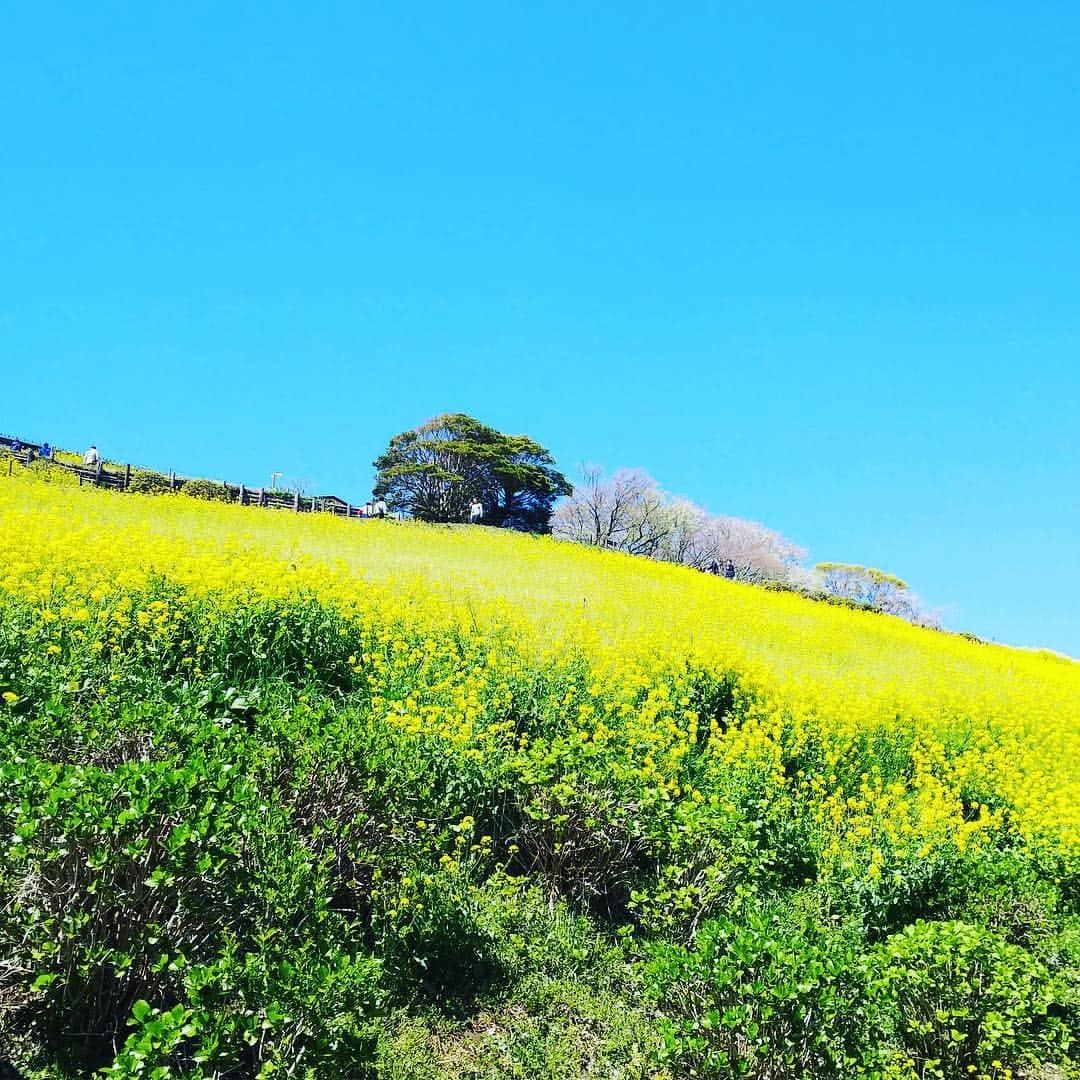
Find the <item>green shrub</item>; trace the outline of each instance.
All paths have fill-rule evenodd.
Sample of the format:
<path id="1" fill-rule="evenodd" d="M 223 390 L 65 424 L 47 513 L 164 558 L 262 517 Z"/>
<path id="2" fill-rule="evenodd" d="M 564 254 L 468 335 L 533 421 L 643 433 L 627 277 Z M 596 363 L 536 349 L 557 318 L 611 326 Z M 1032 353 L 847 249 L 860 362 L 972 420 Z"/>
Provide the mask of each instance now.
<path id="1" fill-rule="evenodd" d="M 198 1033 L 198 1026 L 192 1011 L 180 1003 L 168 1010 L 152 1007 L 144 998 L 134 1001 L 128 1025 L 137 1029 L 127 1038 L 123 1049 L 110 1065 L 101 1070 L 104 1076 L 117 1080 L 128 1080 L 145 1075 L 163 1080 L 171 1075 L 169 1065 Z"/>
<path id="2" fill-rule="evenodd" d="M 173 490 L 169 477 L 157 472 L 140 470 L 133 473 L 127 489 L 132 492 L 147 494 L 155 494 L 167 492 Z"/>
<path id="3" fill-rule="evenodd" d="M 6 860 L 14 893 L 29 901 L 8 906 L 0 923 L 0 951 L 11 960 L 2 987 L 26 1003 L 28 1017 L 45 1042 L 93 1059 L 104 1051 L 139 996 L 160 1004 L 178 998 L 182 976 L 173 959 L 205 960 L 222 930 L 243 920 L 243 909 L 222 885 L 227 866 L 240 855 L 244 835 L 259 817 L 251 784 L 216 767 L 193 763 L 180 769 L 158 764 L 125 766 L 114 771 L 16 761 L 3 766 L 4 805 L 12 839 Z M 67 1031 L 84 1032 L 79 1047 L 68 1046 Z M 222 814 L 233 824 L 223 828 Z"/>
<path id="4" fill-rule="evenodd" d="M 385 971 L 401 995 L 416 989 L 443 1002 L 468 1001 L 503 976 L 493 936 L 481 921 L 481 907 L 470 883 L 468 867 L 453 861 L 436 869 L 416 868 L 380 889 L 380 901 L 374 913 L 373 928 Z"/>
<path id="5" fill-rule="evenodd" d="M 873 1010 L 867 996 L 867 959 L 848 938 L 813 922 L 775 913 L 749 913 L 741 924 L 724 917 L 703 925 L 692 948 L 663 943 L 652 946 L 648 980 L 653 997 L 662 1004 L 666 1062 L 682 1074 L 800 1080 L 804 1077 L 849 1077 L 877 1058 Z"/>
<path id="6" fill-rule="evenodd" d="M 61 1061 L 82 1073 L 107 1063 L 138 1000 L 146 1001 L 154 1012 L 150 1030 L 137 1030 L 127 1051 L 189 1062 L 198 1054 L 228 1070 L 257 1059 L 260 1065 L 304 1054 L 306 1061 L 353 1075 L 373 1051 L 368 1024 L 381 999 L 381 965 L 362 948 L 363 928 L 352 911 L 335 908 L 338 883 L 335 865 L 293 829 L 288 812 L 271 806 L 236 761 L 227 761 L 228 734 L 211 721 L 205 727 L 222 735 L 216 755 L 188 755 L 184 763 L 135 762 L 109 770 L 18 761 L 3 765 L 1 808 L 9 838 L 4 869 L 5 893 L 20 898 L 0 911 L 0 950 L 7 960 L 0 977 L 0 995 L 20 1005 L 20 1023 Z M 183 1016 L 177 1029 L 197 1028 L 176 1042 L 169 1017 Z"/>
<path id="7" fill-rule="evenodd" d="M 224 484 L 204 479 L 190 479 L 183 482 L 181 490 L 185 495 L 206 500 L 228 502 L 232 501 L 233 497 L 228 488 Z"/>
<path id="8" fill-rule="evenodd" d="M 873 996 L 891 1017 L 908 1056 L 914 1060 L 920 1076 L 945 1078 L 966 1075 L 969 1070 L 987 1072 L 995 1059 L 1013 1068 L 1032 1060 L 1056 1063 L 1065 1053 L 1074 1035 L 1061 1021 L 1060 988 L 1040 961 L 1022 947 L 1008 943 L 1000 933 L 960 921 L 934 922 L 919 921 L 889 938 L 876 949 Z"/>
<path id="9" fill-rule="evenodd" d="M 296 684 L 321 682 L 325 685 L 343 689 L 356 683 L 347 658 L 360 648 L 358 631 L 331 608 L 311 600 L 299 599 L 290 602 L 262 601 L 205 613 L 198 630 L 199 643 L 205 648 L 199 664 L 204 671 L 214 673 L 228 685 L 247 685 L 266 680 L 284 679 Z"/>
<path id="10" fill-rule="evenodd" d="M 1056 879 L 1059 875 L 1058 861 L 1034 851 L 1017 848 L 974 853 L 962 861 L 962 872 L 956 876 L 944 905 L 950 918 L 978 923 L 1001 933 L 1008 941 L 1033 951 L 1059 928 L 1066 908 Z"/>

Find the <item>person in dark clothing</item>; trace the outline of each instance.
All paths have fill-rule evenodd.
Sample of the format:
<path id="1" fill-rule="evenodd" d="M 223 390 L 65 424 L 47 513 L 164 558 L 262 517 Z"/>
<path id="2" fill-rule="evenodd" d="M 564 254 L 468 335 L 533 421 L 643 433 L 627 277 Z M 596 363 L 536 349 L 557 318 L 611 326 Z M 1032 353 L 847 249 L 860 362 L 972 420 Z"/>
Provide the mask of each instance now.
<path id="1" fill-rule="evenodd" d="M 48 442 L 43 442 L 40 447 L 37 455 L 39 459 L 46 460 L 50 460 L 54 457 L 53 450 Z"/>
<path id="2" fill-rule="evenodd" d="M 736 569 L 732 560 L 728 559 L 725 563 L 723 574 L 724 577 L 728 579 L 734 579 L 736 575 Z"/>
<path id="3" fill-rule="evenodd" d="M 717 561 L 713 560 L 708 568 L 708 573 L 713 574 L 711 575 L 719 576 L 720 572 L 720 567 Z"/>

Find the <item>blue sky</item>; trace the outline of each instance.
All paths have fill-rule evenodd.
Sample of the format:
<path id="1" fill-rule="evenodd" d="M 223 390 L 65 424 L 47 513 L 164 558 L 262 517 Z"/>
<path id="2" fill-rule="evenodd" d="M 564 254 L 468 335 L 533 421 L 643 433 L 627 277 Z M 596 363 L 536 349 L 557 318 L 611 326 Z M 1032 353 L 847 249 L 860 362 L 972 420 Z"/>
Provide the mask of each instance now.
<path id="1" fill-rule="evenodd" d="M 0 42 L 0 355 L 3 359 L 0 430 L 177 471 L 263 484 L 272 470 L 357 500 L 370 488 L 371 462 L 393 434 L 442 411 L 467 411 L 504 430 L 527 432 L 551 448 L 568 474 L 578 462 L 638 466 L 712 510 L 765 521 L 823 558 L 876 565 L 901 575 L 954 626 L 1007 642 L 1080 653 L 1080 13 L 1076 3 L 541 5 L 82 5 L 9 8 Z"/>

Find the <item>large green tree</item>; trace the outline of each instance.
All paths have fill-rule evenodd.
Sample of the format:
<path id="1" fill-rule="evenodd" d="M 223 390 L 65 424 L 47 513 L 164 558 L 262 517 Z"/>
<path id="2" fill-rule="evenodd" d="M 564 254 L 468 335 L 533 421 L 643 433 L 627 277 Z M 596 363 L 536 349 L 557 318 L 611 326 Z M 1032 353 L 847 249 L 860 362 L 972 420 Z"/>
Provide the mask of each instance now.
<path id="1" fill-rule="evenodd" d="M 416 428 L 393 436 L 386 451 L 373 462 L 377 471 L 374 493 L 385 498 L 391 509 L 404 511 L 419 519 L 437 522 L 464 522 L 471 502 L 478 499 L 484 506 L 484 524 L 532 532 L 548 532 L 554 501 L 572 490 L 566 478 L 554 468 L 554 460 L 548 450 L 527 436 L 504 434 L 467 415 L 458 413 L 441 415 Z"/>

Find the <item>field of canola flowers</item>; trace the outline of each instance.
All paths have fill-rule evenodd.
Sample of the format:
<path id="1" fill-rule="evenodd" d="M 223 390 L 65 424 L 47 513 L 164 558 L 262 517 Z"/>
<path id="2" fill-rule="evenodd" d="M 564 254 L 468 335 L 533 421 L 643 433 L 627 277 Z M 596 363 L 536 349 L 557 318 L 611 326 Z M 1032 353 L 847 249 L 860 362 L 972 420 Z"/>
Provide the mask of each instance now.
<path id="1" fill-rule="evenodd" d="M 1051 654 L 1001 648 L 638 559 L 492 530 L 336 519 L 73 488 L 29 472 L 0 478 L 0 761 L 0 1057 L 29 1077 L 510 1076 L 1003 1077 L 1075 1075 L 1080 1027 L 1080 665 Z"/>

